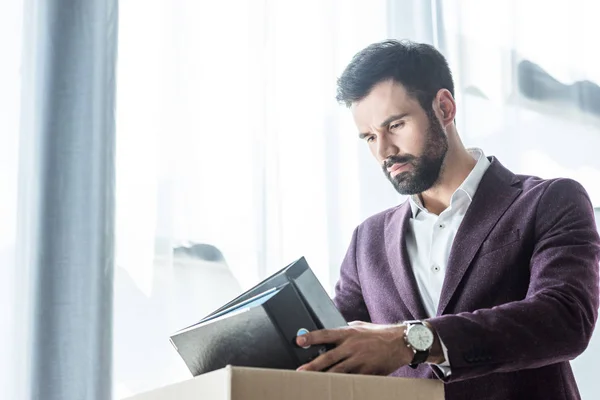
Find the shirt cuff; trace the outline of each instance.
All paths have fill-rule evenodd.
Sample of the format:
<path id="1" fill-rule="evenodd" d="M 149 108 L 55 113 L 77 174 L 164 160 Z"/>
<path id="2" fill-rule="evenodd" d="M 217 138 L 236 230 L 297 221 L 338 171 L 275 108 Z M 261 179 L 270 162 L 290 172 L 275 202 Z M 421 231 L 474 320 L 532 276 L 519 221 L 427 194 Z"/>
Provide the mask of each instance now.
<path id="1" fill-rule="evenodd" d="M 444 356 L 445 360 L 443 363 L 437 364 L 430 364 L 433 366 L 437 368 L 443 375 L 446 378 L 450 376 L 452 371 L 451 372 L 451 367 L 449 361 L 448 353 L 448 349 L 440 338 L 440 342 Z"/>

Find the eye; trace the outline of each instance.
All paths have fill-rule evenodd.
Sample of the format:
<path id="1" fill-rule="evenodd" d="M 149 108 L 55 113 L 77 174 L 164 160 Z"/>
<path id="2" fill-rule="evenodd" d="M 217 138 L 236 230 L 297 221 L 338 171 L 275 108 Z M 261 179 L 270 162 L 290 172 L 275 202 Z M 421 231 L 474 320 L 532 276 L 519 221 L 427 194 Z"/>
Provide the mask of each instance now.
<path id="1" fill-rule="evenodd" d="M 374 136 L 370 136 L 366 138 L 367 143 L 368 143 L 372 142 L 375 138 Z"/>
<path id="2" fill-rule="evenodd" d="M 394 123 L 389 126 L 389 130 L 394 130 L 400 128 L 404 126 L 404 122 L 402 121 L 401 121 Z"/>

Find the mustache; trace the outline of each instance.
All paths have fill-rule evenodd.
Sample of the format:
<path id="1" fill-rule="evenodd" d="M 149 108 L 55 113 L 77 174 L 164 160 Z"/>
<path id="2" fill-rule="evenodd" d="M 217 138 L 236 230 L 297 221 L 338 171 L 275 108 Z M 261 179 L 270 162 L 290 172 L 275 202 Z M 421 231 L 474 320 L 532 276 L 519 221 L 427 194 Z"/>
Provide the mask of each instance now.
<path id="1" fill-rule="evenodd" d="M 386 159 L 383 164 L 383 168 L 387 173 L 387 169 L 392 167 L 395 164 L 403 164 L 408 163 L 412 161 L 417 158 L 415 156 L 408 154 L 410 155 L 398 156 L 391 156 Z"/>

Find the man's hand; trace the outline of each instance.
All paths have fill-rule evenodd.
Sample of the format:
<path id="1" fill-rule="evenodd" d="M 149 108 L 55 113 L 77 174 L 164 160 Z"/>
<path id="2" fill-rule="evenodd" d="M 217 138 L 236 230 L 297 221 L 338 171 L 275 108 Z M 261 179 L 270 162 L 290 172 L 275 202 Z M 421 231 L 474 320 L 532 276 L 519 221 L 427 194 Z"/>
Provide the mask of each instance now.
<path id="1" fill-rule="evenodd" d="M 361 322 L 353 322 L 347 327 L 337 329 L 314 331 L 298 337 L 296 342 L 300 346 L 323 344 L 336 344 L 335 348 L 325 353 L 309 363 L 302 366 L 297 370 L 304 371 L 319 371 L 381 375 L 388 375 L 403 366 L 411 362 L 414 354 L 406 345 L 404 339 L 405 325 L 379 325 Z"/>

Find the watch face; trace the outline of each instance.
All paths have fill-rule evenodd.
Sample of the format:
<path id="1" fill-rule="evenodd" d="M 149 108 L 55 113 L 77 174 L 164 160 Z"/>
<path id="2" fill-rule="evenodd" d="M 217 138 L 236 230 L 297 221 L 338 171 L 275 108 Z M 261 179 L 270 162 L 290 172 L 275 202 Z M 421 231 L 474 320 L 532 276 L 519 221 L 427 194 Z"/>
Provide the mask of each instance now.
<path id="1" fill-rule="evenodd" d="M 414 349 L 418 351 L 422 351 L 429 350 L 433 344 L 434 339 L 433 334 L 430 329 L 423 325 L 411 325 L 408 329 L 406 336 L 408 342 Z"/>

